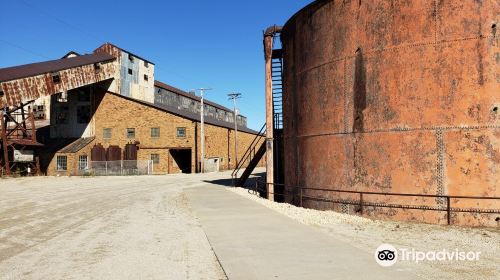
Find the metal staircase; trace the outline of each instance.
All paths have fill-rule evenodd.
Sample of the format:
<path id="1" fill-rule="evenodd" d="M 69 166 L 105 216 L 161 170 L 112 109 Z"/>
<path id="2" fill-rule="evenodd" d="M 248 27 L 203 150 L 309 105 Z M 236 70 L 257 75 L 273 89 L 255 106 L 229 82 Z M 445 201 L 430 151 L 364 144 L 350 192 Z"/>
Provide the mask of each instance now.
<path id="1" fill-rule="evenodd" d="M 272 55 L 272 70 L 271 74 L 272 80 L 272 92 L 273 100 L 274 122 L 274 129 L 283 129 L 283 83 L 282 79 L 283 69 L 282 49 L 274 49 Z"/>
<path id="2" fill-rule="evenodd" d="M 263 156 L 267 153 L 266 162 L 266 181 L 271 184 L 283 182 L 283 77 L 283 51 L 280 47 L 276 48 L 275 47 L 281 33 L 282 28 L 278 26 L 273 26 L 264 31 L 264 53 L 266 64 L 266 123 L 256 137 L 260 143 L 252 143 L 242 159 L 237 165 L 232 174 L 234 186 L 243 186 L 254 169 Z M 238 178 L 239 171 L 248 161 L 248 165 L 240 177 Z M 272 189 L 267 191 L 268 195 L 274 192 Z M 270 199 L 273 199 L 271 194 Z"/>
<path id="3" fill-rule="evenodd" d="M 245 153 L 237 164 L 231 175 L 232 179 L 232 185 L 235 186 L 242 187 L 260 161 L 263 157 L 266 151 L 265 141 L 266 129 L 266 125 L 264 124 L 249 146 Z M 246 165 L 245 169 L 241 175 L 239 174 L 241 170 Z"/>

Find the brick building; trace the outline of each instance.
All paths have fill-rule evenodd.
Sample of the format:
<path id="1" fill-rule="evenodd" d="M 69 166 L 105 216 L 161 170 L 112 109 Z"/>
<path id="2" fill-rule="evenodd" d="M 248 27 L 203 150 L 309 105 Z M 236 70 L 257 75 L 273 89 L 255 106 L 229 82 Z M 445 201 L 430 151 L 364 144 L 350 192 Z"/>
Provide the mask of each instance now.
<path id="1" fill-rule="evenodd" d="M 92 91 L 92 99 L 96 108 L 92 117 L 94 124 L 94 136 L 75 139 L 62 148 L 48 154 L 44 158 L 49 165 L 45 167 L 48 175 L 76 175 L 84 173 L 92 159 L 92 148 L 99 144 L 106 148 L 117 146 L 123 151 L 128 143 L 137 146 L 137 160 L 145 161 L 152 160 L 152 170 L 155 174 L 199 172 L 201 156 L 200 145 L 200 124 L 199 115 L 182 110 L 166 106 L 161 106 L 99 89 Z M 207 160 L 216 162 L 221 170 L 234 168 L 234 140 L 235 134 L 231 124 L 218 121 L 205 115 L 205 156 Z M 256 136 L 256 132 L 247 128 L 241 127 L 238 132 L 239 156 L 243 155 L 250 143 Z"/>
<path id="2" fill-rule="evenodd" d="M 106 42 L 91 54 L 82 56 L 73 52 L 59 60 L 37 63 L 36 68 L 44 71 L 24 71 L 32 69 L 34 65 L 27 65 L 10 68 L 0 69 L 0 74 L 17 73 L 11 80 L 0 81 L 0 85 L 8 83 L 26 85 L 25 80 L 31 79 L 34 74 L 49 77 L 41 80 L 35 85 L 40 90 L 25 98 L 39 103 L 43 100 L 50 122 L 49 126 L 37 129 L 37 141 L 44 145 L 34 153 L 39 156 L 41 171 L 48 175 L 77 175 L 91 173 L 100 164 L 105 164 L 106 170 L 124 166 L 133 162 L 134 168 L 141 164 L 147 164 L 147 174 L 183 173 L 201 172 L 201 138 L 200 115 L 201 101 L 199 97 L 155 80 L 154 73 L 155 64 L 136 55 Z M 205 170 L 221 170 L 234 168 L 235 164 L 234 145 L 235 141 L 234 116 L 232 110 L 218 104 L 205 100 L 204 105 L 205 135 Z M 238 158 L 243 155 L 258 133 L 246 127 L 246 117 L 238 115 L 236 120 L 238 124 Z M 79 81 L 82 86 L 71 86 L 67 81 Z M 24 93 L 20 92 L 16 97 L 25 99 Z M 94 79 L 92 75 L 99 75 L 100 79 Z M 53 79 L 61 74 L 63 79 Z M 80 68 L 88 72 L 79 73 Z"/>

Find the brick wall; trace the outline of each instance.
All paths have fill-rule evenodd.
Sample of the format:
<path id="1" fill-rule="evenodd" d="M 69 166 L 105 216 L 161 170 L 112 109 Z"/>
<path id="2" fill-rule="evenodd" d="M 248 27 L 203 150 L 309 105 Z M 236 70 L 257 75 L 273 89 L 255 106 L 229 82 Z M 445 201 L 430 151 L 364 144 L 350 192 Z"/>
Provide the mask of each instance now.
<path id="1" fill-rule="evenodd" d="M 180 168 L 172 157 L 171 150 L 191 149 L 191 170 L 195 173 L 197 162 L 201 158 L 200 137 L 200 124 L 196 122 L 164 111 L 111 93 L 96 95 L 97 109 L 93 115 L 95 136 L 94 141 L 76 153 L 68 154 L 68 172 L 56 172 L 56 156 L 63 153 L 56 153 L 50 163 L 47 171 L 47 175 L 68 175 L 77 174 L 77 163 L 79 155 L 88 155 L 90 161 L 90 150 L 95 144 L 100 143 L 106 148 L 112 145 L 116 145 L 123 149 L 127 143 L 139 143 L 138 160 L 149 160 L 152 154 L 158 154 L 160 158 L 159 163 L 154 165 L 154 172 L 158 174 L 175 173 L 180 172 Z M 221 170 L 234 168 L 234 130 L 205 123 L 205 158 L 216 157 L 221 158 L 220 166 Z M 247 149 L 255 135 L 238 131 L 238 156 L 241 157 Z M 160 128 L 160 137 L 152 137 L 150 128 Z M 135 128 L 135 137 L 128 139 L 127 128 Z M 185 128 L 185 137 L 177 137 L 177 128 Z M 111 129 L 111 138 L 105 138 L 102 131 L 106 128 Z M 263 167 L 264 160 L 259 164 Z"/>

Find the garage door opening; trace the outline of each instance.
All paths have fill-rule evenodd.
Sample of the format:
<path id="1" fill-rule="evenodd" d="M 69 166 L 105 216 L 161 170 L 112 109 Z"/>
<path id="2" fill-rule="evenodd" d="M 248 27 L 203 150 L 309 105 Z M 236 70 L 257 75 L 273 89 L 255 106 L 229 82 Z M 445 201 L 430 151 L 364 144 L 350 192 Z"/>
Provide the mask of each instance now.
<path id="1" fill-rule="evenodd" d="M 171 169 L 170 167 L 169 173 L 174 173 L 178 172 L 187 173 L 191 173 L 192 171 L 191 160 L 191 149 L 172 149 L 169 151 L 172 159 Z"/>

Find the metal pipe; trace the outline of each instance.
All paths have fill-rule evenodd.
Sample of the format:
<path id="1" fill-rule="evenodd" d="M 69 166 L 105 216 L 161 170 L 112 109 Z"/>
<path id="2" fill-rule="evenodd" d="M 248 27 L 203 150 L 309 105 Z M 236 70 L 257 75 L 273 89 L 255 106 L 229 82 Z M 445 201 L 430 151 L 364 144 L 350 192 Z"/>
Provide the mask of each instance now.
<path id="1" fill-rule="evenodd" d="M 451 212 L 450 197 L 448 197 L 450 196 L 446 197 L 447 205 L 447 221 L 448 225 L 451 225 Z"/>
<path id="2" fill-rule="evenodd" d="M 360 193 L 360 204 L 359 202 L 360 208 L 360 215 L 363 215 L 363 193 Z"/>
<path id="3" fill-rule="evenodd" d="M 266 181 L 272 183 L 268 187 L 268 199 L 274 201 L 274 184 L 273 186 L 274 180 L 274 114 L 272 90 L 273 86 L 272 79 L 272 56 L 274 44 L 274 36 L 281 31 L 282 28 L 275 25 L 266 30 L 264 34 L 264 43 L 265 65 L 265 89 L 266 111 Z"/>
<path id="4" fill-rule="evenodd" d="M 201 173 L 204 173 L 205 152 L 205 143 L 204 124 L 204 92 L 205 91 L 201 90 L 201 107 L 200 111 L 201 129 L 201 140 Z"/>

